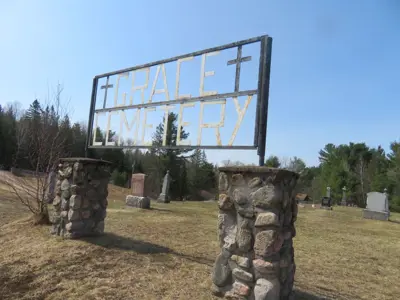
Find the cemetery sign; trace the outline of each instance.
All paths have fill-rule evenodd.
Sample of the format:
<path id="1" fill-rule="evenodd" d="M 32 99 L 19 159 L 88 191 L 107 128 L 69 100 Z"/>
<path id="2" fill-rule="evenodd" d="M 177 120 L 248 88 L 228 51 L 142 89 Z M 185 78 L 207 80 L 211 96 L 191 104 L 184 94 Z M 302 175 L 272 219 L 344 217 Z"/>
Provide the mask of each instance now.
<path id="1" fill-rule="evenodd" d="M 86 147 L 86 153 L 88 148 L 154 148 L 175 149 L 179 148 L 192 149 L 257 149 L 261 166 L 264 162 L 265 152 L 272 42 L 272 37 L 265 35 L 257 37 L 137 66 L 95 76 L 93 82 Z M 177 133 L 173 145 L 167 138 L 167 129 L 163 132 L 160 143 L 154 145 L 149 137 L 151 129 L 155 129 L 158 123 L 167 128 L 168 115 L 175 110 L 177 117 Z M 243 75 L 250 65 L 255 66 L 255 71 Z M 250 114 L 255 122 L 249 128 L 247 118 Z M 188 139 L 183 139 L 184 131 L 190 135 Z M 244 137 L 238 137 L 238 133 L 241 128 Z M 231 75 L 231 80 L 227 80 L 225 74 Z M 185 70 L 190 72 L 187 76 L 183 75 Z M 249 49 L 256 51 L 248 55 Z M 191 86 L 191 94 L 186 93 Z M 196 107 L 199 113 L 194 113 Z"/>

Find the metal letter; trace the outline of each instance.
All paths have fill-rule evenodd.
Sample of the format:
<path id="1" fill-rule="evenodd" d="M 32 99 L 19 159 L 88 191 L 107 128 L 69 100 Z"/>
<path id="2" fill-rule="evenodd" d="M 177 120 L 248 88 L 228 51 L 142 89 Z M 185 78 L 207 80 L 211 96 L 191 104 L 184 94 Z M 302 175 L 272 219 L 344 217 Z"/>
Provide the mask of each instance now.
<path id="1" fill-rule="evenodd" d="M 145 108 L 144 111 L 143 125 L 142 134 L 142 145 L 151 146 L 152 144 L 152 142 L 146 142 L 144 141 L 145 137 L 145 132 L 146 128 L 153 128 L 153 125 L 151 124 L 146 124 L 147 118 L 147 112 L 151 111 L 155 111 L 156 109 L 152 107 L 150 108 Z"/>
<path id="2" fill-rule="evenodd" d="M 136 90 L 140 90 L 141 92 L 141 104 L 144 104 L 145 99 L 144 98 L 144 90 L 148 88 L 150 69 L 151 68 L 146 68 L 142 69 L 135 71 L 132 72 L 132 95 L 130 98 L 130 105 L 133 105 L 133 102 L 134 94 Z M 141 71 L 145 71 L 146 73 L 146 80 L 144 85 L 140 86 L 134 86 L 136 72 L 140 72 Z"/>
<path id="3" fill-rule="evenodd" d="M 122 97 L 123 101 L 122 104 L 118 104 L 118 96 L 119 82 L 121 77 L 128 78 L 129 78 L 129 73 L 121 73 L 123 74 L 118 74 L 116 82 L 116 86 L 114 96 L 114 107 L 126 106 L 126 93 L 123 93 Z"/>
<path id="4" fill-rule="evenodd" d="M 243 109 L 241 109 L 237 97 L 233 97 L 233 100 L 235 105 L 236 111 L 238 115 L 238 119 L 237 121 L 230 140 L 228 144 L 231 147 L 236 137 L 237 133 L 239 129 L 244 116 L 250 103 L 252 99 L 253 95 L 248 95 L 244 105 Z"/>
<path id="5" fill-rule="evenodd" d="M 99 112 L 94 114 L 96 115 L 95 119 L 95 123 L 93 137 L 93 146 L 102 146 L 102 141 L 98 142 L 96 142 L 96 138 L 98 123 L 98 116 L 100 115 L 104 115 L 107 113 L 105 112 Z"/>
<path id="6" fill-rule="evenodd" d="M 191 60 L 194 58 L 192 57 L 185 57 L 187 58 L 178 59 L 177 62 L 177 69 L 176 78 L 175 95 L 175 100 L 181 99 L 184 98 L 191 98 L 191 96 L 190 94 L 180 95 L 179 97 L 179 92 L 180 74 L 180 66 L 182 62 Z"/>
<path id="7" fill-rule="evenodd" d="M 219 100 L 207 102 L 201 102 L 200 107 L 200 113 L 199 126 L 197 144 L 200 147 L 201 143 L 202 128 L 215 128 L 216 137 L 217 143 L 218 146 L 222 146 L 221 138 L 220 136 L 219 127 L 223 127 L 224 125 L 225 113 L 226 99 L 221 99 L 223 100 Z M 221 106 L 220 120 L 219 123 L 202 123 L 203 121 L 203 115 L 204 105 L 208 105 L 206 104 L 220 104 Z"/>
<path id="8" fill-rule="evenodd" d="M 183 112 L 184 108 L 190 107 L 194 107 L 195 105 L 195 103 L 183 103 L 185 104 L 181 104 L 178 119 L 177 139 L 176 143 L 178 144 L 176 145 L 191 145 L 190 140 L 186 141 L 181 140 L 181 138 L 182 128 L 190 125 L 190 123 L 188 122 L 183 122 Z"/>
<path id="9" fill-rule="evenodd" d="M 208 53 L 202 55 L 201 69 L 200 80 L 200 88 L 199 92 L 200 96 L 206 96 L 218 94 L 218 92 L 216 91 L 204 91 L 204 78 L 210 76 L 212 76 L 216 73 L 213 71 L 209 71 L 205 72 L 205 67 L 206 57 L 207 57 L 219 54 L 219 51 L 217 51 Z"/>
<path id="10" fill-rule="evenodd" d="M 107 129 L 106 134 L 106 139 L 105 146 L 115 146 L 115 142 L 113 141 L 110 142 L 109 139 L 109 135 L 111 124 L 111 116 L 114 114 L 119 114 L 119 111 L 110 111 L 108 117 Z"/>
<path id="11" fill-rule="evenodd" d="M 129 133 L 132 129 L 134 124 L 136 123 L 136 126 L 134 134 L 134 144 L 136 144 L 138 139 L 138 133 L 140 118 L 140 109 L 137 109 L 134 117 L 130 124 L 127 122 L 125 111 L 121 111 L 120 124 L 120 129 L 119 140 L 118 142 L 120 146 L 121 144 L 121 140 L 123 129 L 123 128 L 124 123 Z"/>
<path id="12" fill-rule="evenodd" d="M 168 90 L 166 73 L 164 64 L 160 64 L 162 65 L 157 66 L 157 69 L 155 79 L 154 79 L 151 93 L 149 101 L 150 104 L 154 95 L 157 94 L 165 93 L 166 97 L 166 101 L 169 101 L 169 94 Z M 161 68 L 163 75 L 163 81 L 164 87 L 165 88 L 156 90 L 156 85 L 157 83 L 160 70 L 160 68 Z"/>

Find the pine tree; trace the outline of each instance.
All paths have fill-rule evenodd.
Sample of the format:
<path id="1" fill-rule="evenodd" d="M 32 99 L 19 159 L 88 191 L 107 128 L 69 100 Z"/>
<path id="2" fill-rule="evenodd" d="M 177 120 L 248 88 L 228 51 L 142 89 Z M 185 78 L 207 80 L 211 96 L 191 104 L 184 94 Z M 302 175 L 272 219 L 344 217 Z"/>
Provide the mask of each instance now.
<path id="1" fill-rule="evenodd" d="M 85 150 L 86 138 L 87 132 L 84 127 L 79 124 L 80 123 L 75 123 L 72 127 L 71 131 L 72 133 L 72 137 L 73 143 L 71 156 L 74 157 L 84 157 L 85 155 Z M 90 149 L 90 152 L 92 152 L 92 149 Z"/>
<path id="2" fill-rule="evenodd" d="M 177 121 L 178 116 L 174 113 L 168 113 L 167 129 L 164 128 L 164 123 L 165 119 L 158 125 L 154 134 L 153 135 L 153 149 L 149 151 L 154 158 L 155 158 L 153 167 L 157 169 L 156 173 L 158 173 L 156 177 L 162 178 L 169 169 L 170 174 L 173 179 L 170 186 L 170 192 L 172 197 L 183 197 L 182 192 L 183 191 L 182 187 L 188 183 L 183 181 L 182 180 L 182 167 L 181 169 L 182 160 L 181 155 L 190 151 L 190 149 L 165 149 L 157 148 L 157 146 L 161 146 L 163 143 L 164 130 L 167 130 L 166 135 L 166 145 L 175 146 L 177 145 L 177 136 L 178 132 Z M 183 140 L 187 139 L 190 135 L 181 127 L 181 135 L 180 139 Z"/>
<path id="3" fill-rule="evenodd" d="M 59 130 L 62 138 L 62 142 L 64 143 L 64 150 L 65 156 L 71 156 L 71 155 L 73 151 L 74 139 L 69 117 L 68 115 L 65 115 L 63 119 L 60 124 Z"/>
<path id="4" fill-rule="evenodd" d="M 41 118 L 42 109 L 40 104 L 38 100 L 36 98 L 32 103 L 27 111 L 25 116 L 27 119 L 39 122 Z"/>

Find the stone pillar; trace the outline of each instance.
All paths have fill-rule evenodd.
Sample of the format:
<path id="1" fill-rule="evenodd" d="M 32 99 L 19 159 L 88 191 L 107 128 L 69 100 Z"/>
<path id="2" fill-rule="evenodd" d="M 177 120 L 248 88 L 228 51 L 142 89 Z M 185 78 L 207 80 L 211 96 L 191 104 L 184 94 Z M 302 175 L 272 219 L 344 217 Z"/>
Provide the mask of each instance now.
<path id="1" fill-rule="evenodd" d="M 53 220 L 52 234 L 62 236 L 66 238 L 76 238 L 100 234 L 104 233 L 104 220 L 106 216 L 108 189 L 108 184 L 110 175 L 109 168 L 109 162 L 105 161 L 85 158 L 65 158 L 60 160 L 57 176 L 56 189 L 56 196 L 53 202 L 55 213 Z"/>
<path id="2" fill-rule="evenodd" d="M 296 220 L 298 207 L 295 198 L 295 187 L 299 176 L 295 173 L 287 170 L 264 167 L 245 166 L 225 167 L 219 169 L 219 199 L 218 234 L 221 250 L 215 261 L 212 277 L 214 294 L 229 299 L 241 299 L 270 300 L 294 299 L 293 288 L 295 269 L 293 244 L 292 239 L 296 234 L 294 224 Z"/>

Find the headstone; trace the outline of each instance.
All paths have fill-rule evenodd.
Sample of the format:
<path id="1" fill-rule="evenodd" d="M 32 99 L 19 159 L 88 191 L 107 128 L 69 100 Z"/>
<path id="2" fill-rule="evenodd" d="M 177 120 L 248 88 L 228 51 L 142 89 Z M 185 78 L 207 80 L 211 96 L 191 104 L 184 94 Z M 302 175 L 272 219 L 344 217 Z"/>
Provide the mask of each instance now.
<path id="1" fill-rule="evenodd" d="M 132 174 L 131 185 L 132 188 L 131 189 L 132 195 L 135 196 L 144 197 L 145 195 L 145 179 L 146 175 L 142 173 L 135 173 L 137 174 Z"/>
<path id="2" fill-rule="evenodd" d="M 128 195 L 126 198 L 126 205 L 133 207 L 144 209 L 150 209 L 150 199 L 146 197 L 142 197 L 138 196 Z"/>
<path id="3" fill-rule="evenodd" d="M 167 203 L 171 202 L 170 201 L 169 196 L 169 190 L 171 179 L 172 179 L 169 173 L 169 169 L 164 177 L 163 183 L 162 190 L 161 194 L 159 195 L 158 202 Z"/>
<path id="4" fill-rule="evenodd" d="M 371 192 L 367 194 L 367 205 L 366 209 L 364 209 L 363 213 L 363 217 L 367 219 L 371 219 L 388 221 L 390 215 L 389 208 L 388 197 L 386 193 L 375 192 Z"/>
<path id="5" fill-rule="evenodd" d="M 329 197 L 323 197 L 321 201 L 321 208 L 325 209 L 332 210 L 331 202 L 331 198 Z"/>
<path id="6" fill-rule="evenodd" d="M 341 205 L 343 206 L 347 206 L 347 196 L 346 194 L 347 190 L 345 185 L 342 189 L 343 193 L 342 196 Z"/>
<path id="7" fill-rule="evenodd" d="M 322 197 L 321 204 L 320 208 L 331 210 L 332 210 L 331 195 L 331 189 L 329 186 L 327 187 L 326 196 L 324 197 Z"/>

